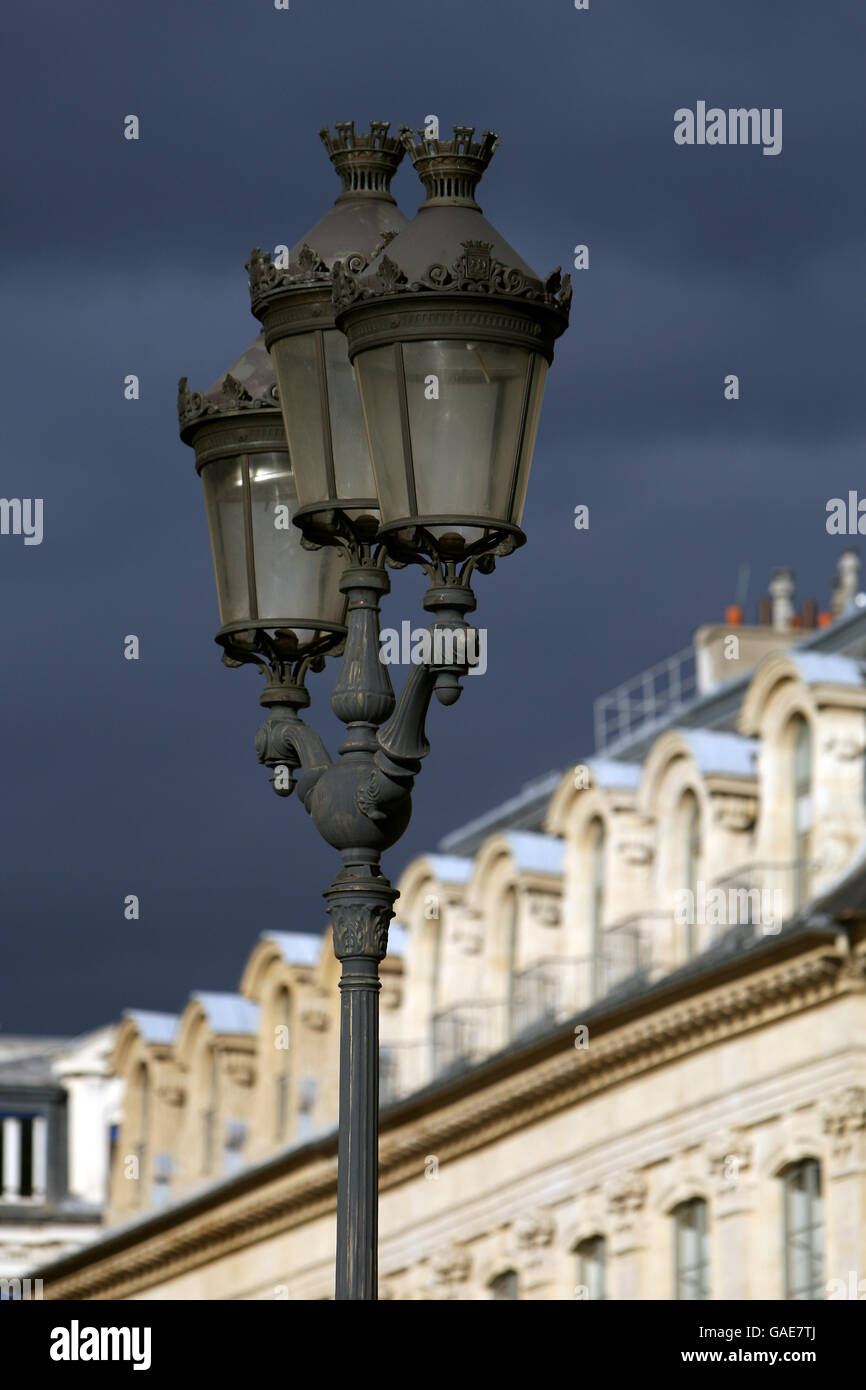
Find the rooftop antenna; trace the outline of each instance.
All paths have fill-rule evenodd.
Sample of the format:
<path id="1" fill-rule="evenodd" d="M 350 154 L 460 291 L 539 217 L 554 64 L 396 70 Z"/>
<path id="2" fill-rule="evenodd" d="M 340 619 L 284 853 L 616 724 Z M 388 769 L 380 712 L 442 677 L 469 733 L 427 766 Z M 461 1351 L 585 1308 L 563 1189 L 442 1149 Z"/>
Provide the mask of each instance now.
<path id="1" fill-rule="evenodd" d="M 746 599 L 750 580 L 750 565 L 746 562 L 742 562 L 739 567 L 735 596 L 735 604 L 745 612 Z"/>

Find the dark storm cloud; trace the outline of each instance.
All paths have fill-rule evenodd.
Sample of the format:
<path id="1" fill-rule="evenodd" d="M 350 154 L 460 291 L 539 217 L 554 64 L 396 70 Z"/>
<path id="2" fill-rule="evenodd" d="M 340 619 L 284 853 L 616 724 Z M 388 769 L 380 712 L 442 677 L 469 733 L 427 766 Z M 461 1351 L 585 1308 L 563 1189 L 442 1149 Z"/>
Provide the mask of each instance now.
<path id="1" fill-rule="evenodd" d="M 3 21 L 10 66 L 6 166 L 2 495 L 45 498 L 45 541 L 38 548 L 0 537 L 5 639 L 2 754 L 4 963 L 0 1028 L 52 1032 L 89 1028 L 130 1005 L 178 1009 L 192 987 L 231 988 L 259 930 L 319 928 L 333 860 L 298 805 L 274 798 L 250 744 L 260 716 L 256 676 L 222 669 L 211 639 L 217 617 L 203 511 L 190 453 L 175 438 L 176 377 L 207 387 L 254 335 L 242 264 L 252 246 L 295 240 L 327 207 L 338 189 L 315 130 L 348 117 L 420 124 L 427 113 L 498 129 L 503 142 L 481 187 L 484 212 L 539 271 L 569 264 L 575 243 L 590 245 L 590 271 L 576 274 L 573 319 L 551 374 L 525 519 L 530 544 L 478 583 L 478 622 L 488 627 L 488 668 L 452 710 L 431 710 L 432 753 L 417 785 L 413 826 L 388 860 L 391 873 L 456 825 L 509 795 L 526 779 L 590 751 L 592 697 L 687 642 L 695 625 L 721 616 L 743 559 L 753 563 L 752 601 L 777 563 L 797 566 L 802 590 L 823 597 L 841 542 L 824 534 L 824 502 L 861 482 L 864 421 L 860 375 L 863 343 L 862 10 L 855 4 L 592 2 L 582 14 L 569 1 L 352 5 L 298 0 L 279 14 L 264 0 L 170 5 L 20 6 Z M 767 159 L 758 148 L 676 148 L 672 113 L 697 103 L 784 108 L 783 153 Z M 385 621 L 422 620 L 420 576 L 398 574 Z M 342 732 L 326 707 L 331 674 L 314 680 L 312 717 L 334 751 Z M 421 189 L 406 160 L 394 190 L 410 215 Z M 141 375 L 142 400 L 125 404 L 120 384 L 128 371 Z M 141 895 L 141 922 L 123 921 L 123 896 Z M 141 662 L 122 661 L 122 638 L 141 636 Z M 122 140 L 122 118 L 140 116 L 141 142 Z M 590 532 L 574 532 L 574 506 L 591 505 Z M 738 373 L 742 399 L 724 402 L 722 379 Z"/>

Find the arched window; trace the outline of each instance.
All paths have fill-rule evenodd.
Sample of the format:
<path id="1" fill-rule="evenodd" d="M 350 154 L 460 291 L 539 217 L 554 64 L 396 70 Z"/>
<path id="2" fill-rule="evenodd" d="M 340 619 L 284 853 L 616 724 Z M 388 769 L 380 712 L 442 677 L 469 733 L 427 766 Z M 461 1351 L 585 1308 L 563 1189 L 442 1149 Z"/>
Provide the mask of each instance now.
<path id="1" fill-rule="evenodd" d="M 673 1211 L 674 1235 L 675 1298 L 679 1300 L 709 1300 L 709 1245 L 707 1203 L 702 1198 L 695 1198 L 678 1205 Z"/>
<path id="2" fill-rule="evenodd" d="M 780 1175 L 784 1186 L 784 1226 L 785 1298 L 793 1300 L 812 1300 L 825 1298 L 824 1265 L 824 1224 L 821 1170 L 817 1160 L 809 1158 L 787 1166 Z"/>
<path id="3" fill-rule="evenodd" d="M 219 1115 L 219 1081 L 218 1058 L 216 1048 L 211 1046 L 208 1051 L 205 1073 L 206 1099 L 206 1106 L 202 1114 L 202 1139 L 203 1143 L 202 1162 L 202 1172 L 206 1175 L 213 1173 L 216 1169 L 217 1147 L 217 1130 Z"/>
<path id="4" fill-rule="evenodd" d="M 518 994 L 516 990 L 516 966 L 518 943 L 518 926 L 519 922 L 518 897 L 516 888 L 512 886 L 507 889 L 504 899 L 503 906 L 504 943 L 506 958 L 508 1013 L 511 1031 L 515 1027 L 518 999 Z"/>
<path id="5" fill-rule="evenodd" d="M 791 756 L 792 855 L 794 863 L 794 910 L 807 902 L 810 894 L 810 875 L 812 812 L 812 748 L 811 729 L 808 721 L 798 714 L 791 722 L 789 729 L 789 744 Z"/>
<path id="6" fill-rule="evenodd" d="M 587 837 L 587 850 L 589 877 L 590 936 L 593 965 L 594 993 L 598 995 L 604 992 L 606 983 L 604 942 L 605 844 L 604 823 L 597 817 L 590 824 Z"/>
<path id="7" fill-rule="evenodd" d="M 604 1300 L 606 1296 L 606 1270 L 607 1256 L 606 1241 L 603 1236 L 597 1235 L 581 1242 L 577 1247 L 577 1278 L 580 1291 L 586 1290 L 587 1298 L 594 1300 Z"/>
<path id="8" fill-rule="evenodd" d="M 138 1070 L 137 1084 L 138 1098 L 138 1130 L 136 1147 L 138 1160 L 138 1185 L 136 1191 L 138 1205 L 144 1205 L 148 1182 L 147 1171 L 149 1156 L 151 1109 L 150 1077 L 148 1068 L 145 1063 L 140 1063 Z"/>
<path id="9" fill-rule="evenodd" d="M 274 1015 L 274 1042 L 276 1059 L 274 1081 L 274 1099 L 275 1139 L 279 1142 L 286 1138 L 290 1121 L 291 1017 L 291 1001 L 289 991 L 285 986 L 281 986 L 277 993 Z"/>
<path id="10" fill-rule="evenodd" d="M 496 1276 L 489 1284 L 491 1296 L 494 1300 L 519 1300 L 519 1277 L 517 1271 L 509 1269 Z"/>
<path id="11" fill-rule="evenodd" d="M 682 860 L 682 887 L 690 892 L 693 909 L 690 913 L 687 927 L 686 950 L 689 956 L 693 955 L 697 947 L 696 909 L 702 850 L 700 806 L 694 791 L 686 790 L 681 798 L 678 817 Z"/>

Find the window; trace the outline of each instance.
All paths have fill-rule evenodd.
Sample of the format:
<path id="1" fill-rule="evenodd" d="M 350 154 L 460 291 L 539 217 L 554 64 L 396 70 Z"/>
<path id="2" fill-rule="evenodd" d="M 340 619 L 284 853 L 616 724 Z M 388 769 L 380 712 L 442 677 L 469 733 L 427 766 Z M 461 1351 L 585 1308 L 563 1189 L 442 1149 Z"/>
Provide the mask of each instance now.
<path id="1" fill-rule="evenodd" d="M 823 1299 L 825 1295 L 824 1278 L 824 1224 L 820 1166 L 816 1159 L 807 1159 L 787 1167 L 781 1175 L 784 1193 L 785 1298 L 796 1300 Z"/>
<path id="2" fill-rule="evenodd" d="M 681 799 L 680 808 L 680 821 L 682 841 L 683 865 L 682 886 L 691 893 L 692 910 L 687 928 L 686 952 L 689 957 L 697 950 L 696 909 L 701 853 L 701 838 L 700 809 L 696 795 L 691 791 L 686 791 Z"/>
<path id="3" fill-rule="evenodd" d="M 496 1276 L 489 1285 L 491 1296 L 494 1300 L 519 1300 L 519 1280 L 517 1271 L 510 1269 Z"/>
<path id="4" fill-rule="evenodd" d="M 695 1198 L 677 1206 L 673 1211 L 674 1231 L 675 1286 L 675 1298 L 681 1300 L 705 1300 L 709 1298 L 709 1248 L 707 1204 L 702 1198 Z"/>
<path id="5" fill-rule="evenodd" d="M 242 1170 L 244 1166 L 244 1151 L 246 1140 L 246 1125 L 241 1121 L 233 1119 L 227 1119 L 224 1126 L 223 1136 L 222 1169 L 224 1175 L 230 1176 Z"/>
<path id="6" fill-rule="evenodd" d="M 5 1202 L 44 1201 L 46 1193 L 47 1167 L 47 1121 L 44 1116 L 24 1113 L 18 1114 L 0 1114 L 0 1200 Z"/>
<path id="7" fill-rule="evenodd" d="M 153 1157 L 151 1176 L 151 1206 L 158 1209 L 169 1201 L 173 1170 L 173 1160 L 170 1154 L 157 1152 Z"/>
<path id="8" fill-rule="evenodd" d="M 809 898 L 809 873 L 811 853 L 812 804 L 812 745 L 810 724 L 801 716 L 796 716 L 791 722 L 790 731 L 792 766 L 792 828 L 794 871 L 794 910 L 803 905 Z"/>
<path id="9" fill-rule="evenodd" d="M 202 1115 L 202 1174 L 207 1175 L 214 1172 L 216 1159 L 217 1127 L 219 1108 L 219 1082 L 218 1059 L 216 1049 L 212 1046 L 208 1052 L 206 1073 L 208 1093 L 208 1104 Z"/>
<path id="10" fill-rule="evenodd" d="M 303 1141 L 309 1140 L 314 1131 L 313 1119 L 318 1093 L 318 1078 L 311 1076 L 305 1076 L 300 1079 L 298 1111 L 298 1140 Z"/>
<path id="11" fill-rule="evenodd" d="M 150 1078 L 147 1066 L 142 1062 L 138 1069 L 138 1130 L 135 1150 L 138 1161 L 137 1185 L 135 1189 L 137 1204 L 143 1206 L 146 1200 L 145 1195 L 146 1172 L 148 1160 L 148 1147 L 150 1135 Z"/>
<path id="12" fill-rule="evenodd" d="M 508 1011 L 512 1032 L 516 1025 L 517 996 L 515 986 L 515 974 L 518 932 L 518 898 L 516 888 L 510 887 L 506 893 L 503 906 L 504 918 L 508 1001 Z"/>
<path id="13" fill-rule="evenodd" d="M 288 989 L 283 986 L 278 993 L 275 1014 L 275 1033 L 274 1042 L 276 1050 L 275 1103 L 275 1137 L 278 1142 L 286 1137 L 290 1121 L 291 1013 L 291 1002 Z"/>
<path id="14" fill-rule="evenodd" d="M 598 818 L 590 823 L 588 834 L 590 934 L 594 978 L 594 991 L 596 995 L 602 994 L 605 988 L 604 967 L 604 935 L 603 931 L 605 834 L 603 822 Z"/>
<path id="15" fill-rule="evenodd" d="M 604 1300 L 606 1296 L 606 1239 L 599 1235 L 582 1241 L 577 1248 L 577 1267 L 578 1284 L 581 1289 L 586 1289 L 588 1298 L 594 1300 Z"/>

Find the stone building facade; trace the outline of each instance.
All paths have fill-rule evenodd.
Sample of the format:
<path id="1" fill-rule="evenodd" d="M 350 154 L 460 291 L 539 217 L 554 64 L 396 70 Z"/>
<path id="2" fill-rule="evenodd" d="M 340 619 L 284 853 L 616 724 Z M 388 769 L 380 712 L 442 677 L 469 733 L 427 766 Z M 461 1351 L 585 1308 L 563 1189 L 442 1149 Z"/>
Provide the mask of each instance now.
<path id="1" fill-rule="evenodd" d="M 101 1233 L 108 1196 L 108 1175 L 122 1111 L 123 1082 L 111 1067 L 116 1029 L 110 1025 L 73 1039 L 0 1036 L 0 1297 L 36 1296 L 31 1290 L 22 1294 L 21 1278 L 36 1264 L 80 1248 Z"/>
<path id="2" fill-rule="evenodd" d="M 846 555 L 833 612 L 816 626 L 797 617 L 786 576 L 776 576 L 763 622 L 701 629 L 695 639 L 696 688 L 688 694 L 679 668 L 675 687 L 660 694 L 654 672 L 616 692 L 613 726 L 603 705 L 597 754 L 537 783 L 405 868 L 381 991 L 380 1297 L 409 1300 L 730 1298 L 763 1300 L 866 1296 L 866 619 Z M 111 1229 L 95 1246 L 44 1268 L 46 1298 L 323 1299 L 331 1296 L 335 1233 L 338 971 L 326 933 L 267 933 L 254 945 L 237 995 L 194 994 L 178 1017 L 131 1012 L 120 1027 L 113 1061 L 128 1096 L 112 1176 Z"/>

